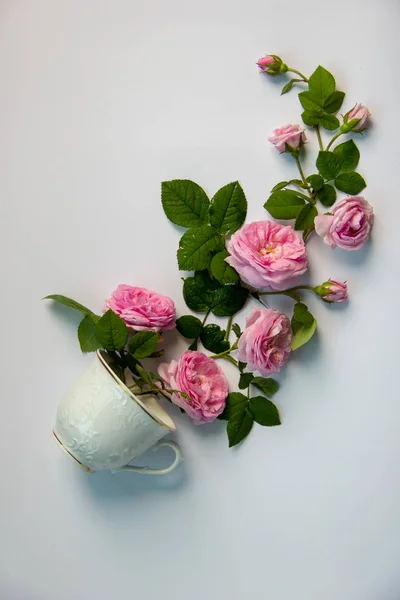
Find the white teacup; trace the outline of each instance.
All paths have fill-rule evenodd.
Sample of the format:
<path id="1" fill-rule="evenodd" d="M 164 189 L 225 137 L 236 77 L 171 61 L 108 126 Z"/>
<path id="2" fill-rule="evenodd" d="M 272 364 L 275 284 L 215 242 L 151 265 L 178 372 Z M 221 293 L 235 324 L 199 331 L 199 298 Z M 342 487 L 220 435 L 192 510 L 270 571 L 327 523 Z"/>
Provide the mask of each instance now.
<path id="1" fill-rule="evenodd" d="M 53 435 L 64 451 L 87 471 L 92 473 L 100 470 L 111 469 L 112 471 L 125 470 L 157 475 L 169 473 L 184 459 L 180 448 L 174 441 L 159 441 L 167 434 L 176 430 L 175 424 L 158 403 L 154 395 L 137 396 L 118 378 L 101 353 L 97 352 L 95 360 L 66 393 L 58 409 Z M 175 459 L 169 467 L 162 469 L 132 466 L 127 464 L 150 448 L 156 449 L 161 446 L 169 446 L 175 451 Z"/>

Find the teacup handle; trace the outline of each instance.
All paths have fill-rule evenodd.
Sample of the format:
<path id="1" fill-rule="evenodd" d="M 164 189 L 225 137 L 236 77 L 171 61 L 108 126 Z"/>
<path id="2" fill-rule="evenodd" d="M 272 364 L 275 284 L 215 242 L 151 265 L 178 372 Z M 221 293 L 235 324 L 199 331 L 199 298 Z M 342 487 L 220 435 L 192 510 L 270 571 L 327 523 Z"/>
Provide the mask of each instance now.
<path id="1" fill-rule="evenodd" d="M 152 447 L 153 452 L 157 450 L 163 446 L 167 446 L 171 447 L 174 451 L 175 455 L 175 459 L 170 466 L 163 469 L 153 469 L 147 466 L 140 467 L 140 466 L 127 465 L 118 469 L 113 470 L 112 473 L 123 471 L 131 471 L 143 474 L 156 475 L 163 475 L 169 473 L 175 469 L 183 459 L 183 455 L 182 451 L 180 447 L 176 442 L 168 440 L 164 441 L 161 440 Z"/>

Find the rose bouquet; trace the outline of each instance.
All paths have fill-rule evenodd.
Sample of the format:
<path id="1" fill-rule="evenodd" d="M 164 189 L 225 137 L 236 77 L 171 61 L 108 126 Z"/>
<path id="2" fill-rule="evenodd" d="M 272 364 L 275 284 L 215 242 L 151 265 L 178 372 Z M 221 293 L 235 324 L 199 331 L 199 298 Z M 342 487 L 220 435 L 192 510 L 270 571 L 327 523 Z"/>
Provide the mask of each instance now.
<path id="1" fill-rule="evenodd" d="M 359 193 L 367 186 L 364 179 L 356 170 L 361 154 L 352 138 L 337 144 L 338 137 L 361 133 L 368 127 L 370 115 L 366 107 L 358 103 L 340 119 L 335 115 L 341 109 L 345 93 L 337 90 L 334 76 L 321 66 L 308 78 L 299 71 L 288 66 L 276 54 L 262 57 L 257 63 L 262 72 L 270 76 L 296 74 L 283 86 L 282 95 L 288 92 L 296 85 L 306 86 L 298 95 L 303 109 L 302 120 L 317 136 L 319 150 L 316 160 L 316 172 L 306 176 L 301 160 L 307 141 L 306 131 L 300 125 L 288 125 L 275 129 L 269 140 L 280 153 L 290 153 L 300 176 L 280 182 L 272 189 L 264 207 L 274 219 L 293 222 L 285 225 L 266 219 L 246 224 L 247 200 L 239 182 L 228 183 L 210 198 L 199 185 L 189 179 L 162 182 L 161 200 L 165 214 L 174 224 L 187 229 L 180 239 L 177 255 L 179 270 L 192 272 L 183 280 L 183 297 L 190 311 L 203 314 L 201 319 L 191 314 L 176 316 L 174 303 L 170 298 L 143 288 L 120 285 L 105 303 L 102 317 L 65 296 L 53 295 L 47 297 L 80 311 L 84 316 L 77 330 L 82 352 L 104 351 L 118 377 L 139 395 L 156 394 L 174 403 L 198 426 L 218 419 L 227 420 L 229 447 L 238 444 L 249 434 L 255 422 L 263 426 L 280 425 L 279 410 L 270 398 L 278 391 L 279 383 L 270 376 L 281 370 L 293 353 L 310 340 L 315 333 L 317 322 L 304 301 L 304 294 L 312 292 L 328 303 L 347 300 L 347 284 L 330 278 L 320 285 L 298 284 L 298 278 L 306 273 L 308 262 L 306 243 L 313 231 L 334 249 L 358 250 L 367 242 L 373 222 L 373 209 Z M 189 343 L 188 348 L 179 358 L 168 363 L 160 362 L 150 371 L 142 359 L 158 359 L 163 355 L 161 331 L 175 328 Z M 284 295 L 294 300 L 293 312 L 289 315 L 267 306 L 269 295 Z M 238 369 L 237 390 L 230 391 L 219 361 L 227 361 Z M 249 308 L 243 332 L 233 317 L 245 308 Z M 207 322 L 211 316 L 226 319 L 226 325 Z M 325 146 L 320 129 L 333 132 Z M 336 203 L 337 191 L 347 195 Z"/>

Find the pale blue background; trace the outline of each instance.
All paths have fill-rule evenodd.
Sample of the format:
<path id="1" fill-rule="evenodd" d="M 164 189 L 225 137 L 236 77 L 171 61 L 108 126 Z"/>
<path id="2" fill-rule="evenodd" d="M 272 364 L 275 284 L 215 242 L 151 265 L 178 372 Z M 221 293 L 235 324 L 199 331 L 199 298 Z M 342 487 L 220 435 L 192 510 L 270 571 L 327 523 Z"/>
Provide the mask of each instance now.
<path id="1" fill-rule="evenodd" d="M 1 344 L 1 521 L 0 600 L 103 600 L 125 598 L 180 600 L 267 598 L 271 600 L 398 600 L 400 596 L 400 418 L 398 351 L 399 264 L 398 119 L 400 87 L 398 69 L 400 6 L 396 0 L 348 0 L 344 2 L 244 0 L 0 0 Z M 192 177 L 211 193 L 229 181 L 239 178 L 248 196 L 250 219 L 263 219 L 266 193 L 277 181 L 294 176 L 294 167 L 269 146 L 266 139 L 273 127 L 300 120 L 297 95 L 279 96 L 280 84 L 258 75 L 254 62 L 266 52 L 276 52 L 309 75 L 319 62 L 331 70 L 348 94 L 343 109 L 364 101 L 374 114 L 374 127 L 359 143 L 362 155 L 360 168 L 369 181 L 365 195 L 377 212 L 372 244 L 361 254 L 334 253 L 315 238 L 310 243 L 310 276 L 316 284 L 329 277 L 348 280 L 351 299 L 347 307 L 328 307 L 310 297 L 310 307 L 321 323 L 317 340 L 298 353 L 281 378 L 282 389 L 277 398 L 284 426 L 269 431 L 257 426 L 240 449 L 228 451 L 223 423 L 197 430 L 173 410 L 186 460 L 183 467 L 163 480 L 126 474 L 85 475 L 57 449 L 50 436 L 59 396 L 91 360 L 80 355 L 75 332 L 76 318 L 39 301 L 46 293 L 66 293 L 99 311 L 107 294 L 121 281 L 151 287 L 175 297 L 179 311 L 185 311 L 175 257 L 179 234 L 160 211 L 160 182 L 165 179 Z M 168 461 L 167 454 L 149 459 L 154 464 Z"/>

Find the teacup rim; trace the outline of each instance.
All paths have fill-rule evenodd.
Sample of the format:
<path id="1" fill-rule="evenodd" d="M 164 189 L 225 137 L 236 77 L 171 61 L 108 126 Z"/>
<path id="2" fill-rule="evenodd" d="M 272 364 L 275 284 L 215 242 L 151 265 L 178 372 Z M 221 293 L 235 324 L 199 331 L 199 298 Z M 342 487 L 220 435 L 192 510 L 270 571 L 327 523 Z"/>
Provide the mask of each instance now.
<path id="1" fill-rule="evenodd" d="M 161 411 L 167 415 L 173 426 L 173 428 L 159 418 L 134 394 L 115 373 L 107 362 L 102 355 L 101 350 L 97 350 L 96 355 L 98 359 L 101 364 L 112 378 L 119 386 L 147 415 L 159 425 L 165 429 L 169 432 L 176 432 L 176 426 L 173 420 L 163 408 L 159 405 Z M 149 395 L 155 395 L 150 393 L 149 393 Z"/>

